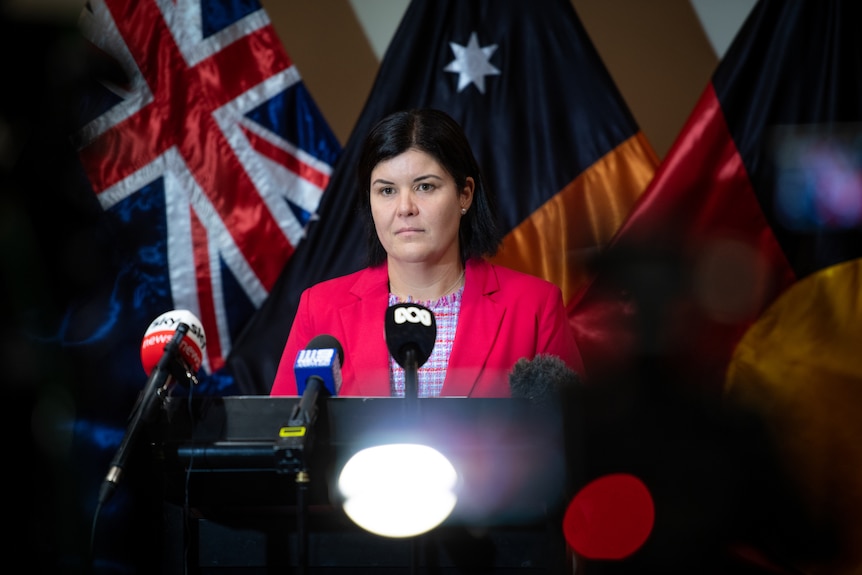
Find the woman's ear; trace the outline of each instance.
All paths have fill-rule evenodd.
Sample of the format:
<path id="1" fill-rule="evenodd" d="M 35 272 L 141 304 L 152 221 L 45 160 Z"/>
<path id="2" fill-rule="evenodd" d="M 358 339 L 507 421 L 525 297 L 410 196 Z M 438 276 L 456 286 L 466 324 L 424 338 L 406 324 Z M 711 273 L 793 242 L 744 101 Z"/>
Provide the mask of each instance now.
<path id="1" fill-rule="evenodd" d="M 459 199 L 461 208 L 463 210 L 469 209 L 472 203 L 475 189 L 475 181 L 472 177 L 468 176 L 465 181 L 465 184 L 461 190 Z"/>

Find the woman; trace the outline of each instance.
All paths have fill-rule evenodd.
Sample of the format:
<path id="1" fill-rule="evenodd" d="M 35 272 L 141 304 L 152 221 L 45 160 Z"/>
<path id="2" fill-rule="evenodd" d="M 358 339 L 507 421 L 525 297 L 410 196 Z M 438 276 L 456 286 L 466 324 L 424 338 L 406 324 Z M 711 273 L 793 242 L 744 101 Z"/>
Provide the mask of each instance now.
<path id="1" fill-rule="evenodd" d="M 361 212 L 367 218 L 368 266 L 358 272 L 319 283 L 303 292 L 272 388 L 271 395 L 297 395 L 294 366 L 297 354 L 316 336 L 329 333 L 341 343 L 344 353 L 340 396 L 404 396 L 404 370 L 389 354 L 385 339 L 384 322 L 387 307 L 400 302 L 418 302 L 433 311 L 437 326 L 437 338 L 429 359 L 418 369 L 418 396 L 510 397 L 508 374 L 519 359 L 544 354 L 558 356 L 579 374 L 583 364 L 567 320 L 560 289 L 544 279 L 488 263 L 501 243 L 494 197 L 486 191 L 479 167 L 461 126 L 445 113 L 430 108 L 393 113 L 380 121 L 371 131 L 363 144 L 358 167 Z"/>

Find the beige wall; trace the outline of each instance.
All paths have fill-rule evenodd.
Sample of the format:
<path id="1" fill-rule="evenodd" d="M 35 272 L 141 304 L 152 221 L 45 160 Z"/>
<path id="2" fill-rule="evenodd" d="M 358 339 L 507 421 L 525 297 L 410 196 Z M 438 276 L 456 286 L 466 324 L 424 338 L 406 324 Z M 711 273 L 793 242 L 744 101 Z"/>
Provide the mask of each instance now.
<path id="1" fill-rule="evenodd" d="M 294 62 L 321 111 L 342 144 L 346 142 L 370 91 L 379 63 L 375 54 L 348 0 L 262 0 L 262 4 L 268 13 L 285 48 Z"/>
<path id="2" fill-rule="evenodd" d="M 719 61 L 689 0 L 572 0 L 574 6 L 634 116 L 659 155 L 663 157 L 677 135 L 707 84 Z M 378 68 L 378 60 L 348 0 L 262 0 L 288 53 L 294 61 L 322 112 L 340 140 L 345 143 L 364 105 Z"/>

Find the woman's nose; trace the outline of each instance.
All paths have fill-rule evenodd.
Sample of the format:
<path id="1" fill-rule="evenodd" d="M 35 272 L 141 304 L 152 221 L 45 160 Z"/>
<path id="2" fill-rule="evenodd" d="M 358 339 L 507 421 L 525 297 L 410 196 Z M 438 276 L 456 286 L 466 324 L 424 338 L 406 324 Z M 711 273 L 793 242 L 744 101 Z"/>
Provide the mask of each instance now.
<path id="1" fill-rule="evenodd" d="M 399 215 L 414 215 L 416 211 L 416 206 L 412 192 L 409 191 L 399 194 L 397 207 Z"/>

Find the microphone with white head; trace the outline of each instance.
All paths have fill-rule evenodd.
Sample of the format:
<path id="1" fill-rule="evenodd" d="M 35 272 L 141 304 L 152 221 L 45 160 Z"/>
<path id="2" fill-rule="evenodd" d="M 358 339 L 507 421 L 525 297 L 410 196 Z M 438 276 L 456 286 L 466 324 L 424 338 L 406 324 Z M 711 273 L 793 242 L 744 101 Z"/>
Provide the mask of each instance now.
<path id="1" fill-rule="evenodd" d="M 189 310 L 180 309 L 164 313 L 151 322 L 144 335 L 141 346 L 141 361 L 146 374 L 150 376 L 164 355 L 165 348 L 183 323 L 187 328 L 185 335 L 178 343 L 176 353 L 171 359 L 182 364 L 190 376 L 195 374 L 200 369 L 203 362 L 203 351 L 206 345 L 206 338 L 200 320 Z"/>
<path id="2" fill-rule="evenodd" d="M 120 479 L 132 446 L 143 424 L 148 421 L 157 404 L 156 399 L 164 396 L 174 380 L 197 381 L 194 375 L 202 365 L 206 339 L 200 320 L 189 310 L 172 310 L 157 317 L 146 330 L 141 349 L 142 364 L 149 377 L 145 386 L 134 405 L 126 433 L 112 461 L 99 493 L 99 505 L 104 504 L 113 494 Z"/>

